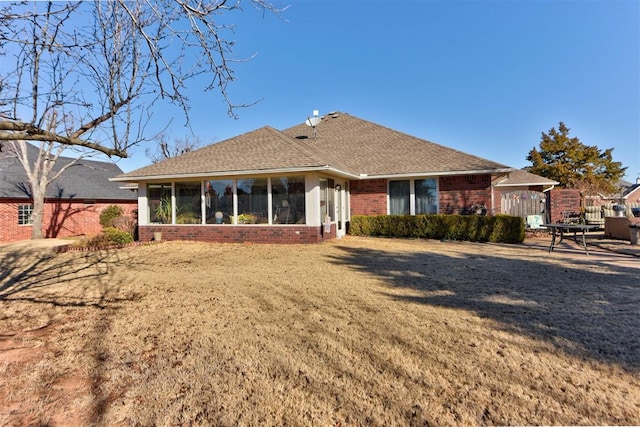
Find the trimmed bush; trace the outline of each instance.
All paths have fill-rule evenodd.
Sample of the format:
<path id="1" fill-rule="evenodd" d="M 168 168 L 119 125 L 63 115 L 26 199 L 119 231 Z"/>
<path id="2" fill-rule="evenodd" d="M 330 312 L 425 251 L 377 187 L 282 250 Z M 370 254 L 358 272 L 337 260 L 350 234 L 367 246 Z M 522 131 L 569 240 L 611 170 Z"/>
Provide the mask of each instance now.
<path id="1" fill-rule="evenodd" d="M 370 216 L 356 215 L 351 218 L 350 227 L 350 235 L 397 237 L 402 238 L 420 238 L 486 242 L 521 243 L 524 239 L 525 224 L 523 218 L 505 215 L 486 216 L 468 215 L 454 215 L 435 214 L 431 215 L 382 215 Z"/>
<path id="2" fill-rule="evenodd" d="M 117 244 L 122 245 L 133 242 L 133 237 L 129 232 L 123 231 L 114 227 L 108 227 L 104 229 L 104 234 L 110 242 Z"/>
<path id="3" fill-rule="evenodd" d="M 124 212 L 121 206 L 114 205 L 110 205 L 103 209 L 100 215 L 99 221 L 103 228 L 113 227 L 115 226 L 115 222 L 118 218 L 122 216 Z"/>

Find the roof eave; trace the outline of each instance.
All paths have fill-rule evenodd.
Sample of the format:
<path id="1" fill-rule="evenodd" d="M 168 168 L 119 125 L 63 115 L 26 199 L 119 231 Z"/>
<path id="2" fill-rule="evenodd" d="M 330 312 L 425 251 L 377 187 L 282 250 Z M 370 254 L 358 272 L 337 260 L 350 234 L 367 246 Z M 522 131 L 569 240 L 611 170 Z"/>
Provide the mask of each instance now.
<path id="1" fill-rule="evenodd" d="M 560 184 L 557 182 L 524 182 L 522 183 L 516 183 L 504 184 L 500 183 L 495 185 L 495 187 L 511 187 L 532 186 L 554 186 Z"/>
<path id="2" fill-rule="evenodd" d="M 510 172 L 514 170 L 513 168 L 499 168 L 497 169 L 465 170 L 459 171 L 446 171 L 424 172 L 420 172 L 397 174 L 360 174 L 357 179 L 375 179 L 386 178 L 388 179 L 395 178 L 430 177 L 444 176 L 461 175 L 491 174 L 496 173 Z"/>
<path id="3" fill-rule="evenodd" d="M 146 181 L 171 180 L 178 180 L 198 178 L 210 178 L 255 175 L 265 175 L 299 173 L 312 172 L 329 172 L 342 177 L 354 179 L 358 177 L 357 175 L 337 169 L 328 165 L 323 166 L 303 167 L 265 169 L 228 171 L 210 172 L 205 173 L 177 174 L 147 175 L 131 177 L 123 176 L 111 178 L 108 180 L 118 182 L 130 182 L 132 183 Z"/>

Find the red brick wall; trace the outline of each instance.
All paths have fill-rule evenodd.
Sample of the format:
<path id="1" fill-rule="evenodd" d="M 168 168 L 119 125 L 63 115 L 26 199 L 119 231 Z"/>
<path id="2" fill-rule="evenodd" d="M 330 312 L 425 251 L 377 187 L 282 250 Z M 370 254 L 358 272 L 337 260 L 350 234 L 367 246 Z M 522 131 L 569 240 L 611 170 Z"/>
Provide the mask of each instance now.
<path id="1" fill-rule="evenodd" d="M 30 239 L 31 235 L 31 226 L 18 225 L 18 205 L 23 204 L 27 204 L 24 200 L 4 199 L 0 203 L 0 242 L 7 242 Z"/>
<path id="2" fill-rule="evenodd" d="M 372 180 L 350 181 L 350 209 L 351 215 L 387 215 L 387 179 L 370 179 Z"/>
<path id="3" fill-rule="evenodd" d="M 561 221 L 563 217 L 562 214 L 564 211 L 581 212 L 581 198 L 579 190 L 575 189 L 553 189 L 548 192 L 548 199 L 549 213 L 551 222 L 557 222 Z"/>
<path id="4" fill-rule="evenodd" d="M 102 210 L 108 206 L 116 204 L 123 208 L 125 215 L 135 216 L 137 208 L 137 201 L 103 201 L 97 200 L 95 204 L 85 204 L 81 201 L 48 199 L 45 203 L 43 223 L 43 235 L 48 238 L 96 234 L 101 232 L 102 228 L 99 222 L 99 217 Z M 31 200 L 17 199 L 2 199 L 0 203 L 0 242 L 8 242 L 31 239 L 32 225 L 18 225 L 18 205 L 31 204 Z"/>
<path id="5" fill-rule="evenodd" d="M 488 212 L 491 212 L 491 177 L 488 173 L 481 175 L 447 176 L 439 177 L 439 213 L 450 214 L 461 213 L 462 210 L 476 204 L 485 205 Z"/>
<path id="6" fill-rule="evenodd" d="M 241 243 L 247 242 L 256 243 L 318 243 L 324 240 L 336 238 L 336 224 L 331 224 L 331 233 L 323 233 L 324 226 L 275 226 L 241 225 L 237 226 L 227 225 L 152 225 L 140 226 L 138 232 L 140 241 L 149 241 L 153 239 L 153 232 L 162 232 L 162 240 L 192 240 L 212 242 Z"/>
<path id="7" fill-rule="evenodd" d="M 629 203 L 636 203 L 640 202 L 640 186 L 635 189 L 629 193 L 627 194 L 626 201 Z"/>

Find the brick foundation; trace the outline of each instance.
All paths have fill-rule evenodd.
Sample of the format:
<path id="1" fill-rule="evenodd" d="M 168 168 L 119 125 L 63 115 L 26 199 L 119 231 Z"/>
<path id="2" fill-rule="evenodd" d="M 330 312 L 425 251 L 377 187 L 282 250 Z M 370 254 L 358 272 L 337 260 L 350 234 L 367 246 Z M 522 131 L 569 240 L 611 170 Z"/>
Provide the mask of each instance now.
<path id="1" fill-rule="evenodd" d="M 302 244 L 317 243 L 336 237 L 336 225 L 332 224 L 330 233 L 324 233 L 324 226 L 290 226 L 230 225 L 153 225 L 139 226 L 139 241 L 152 241 L 154 232 L 162 232 L 162 240 L 168 241 L 177 240 L 191 240 L 211 242 L 242 243 L 285 243 Z"/>

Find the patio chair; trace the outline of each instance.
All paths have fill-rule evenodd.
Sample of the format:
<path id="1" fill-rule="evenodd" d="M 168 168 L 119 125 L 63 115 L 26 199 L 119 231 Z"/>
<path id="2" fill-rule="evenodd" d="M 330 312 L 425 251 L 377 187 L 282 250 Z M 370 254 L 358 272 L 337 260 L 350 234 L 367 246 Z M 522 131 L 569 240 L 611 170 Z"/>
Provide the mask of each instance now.
<path id="1" fill-rule="evenodd" d="M 609 203 L 606 204 L 602 206 L 603 214 L 604 217 L 612 217 L 616 216 L 616 214 L 613 209 L 613 204 Z"/>
<path id="2" fill-rule="evenodd" d="M 603 210 L 601 206 L 586 206 L 584 209 L 584 213 L 585 223 L 589 225 L 597 225 L 603 227 L 605 222 L 604 217 Z"/>

